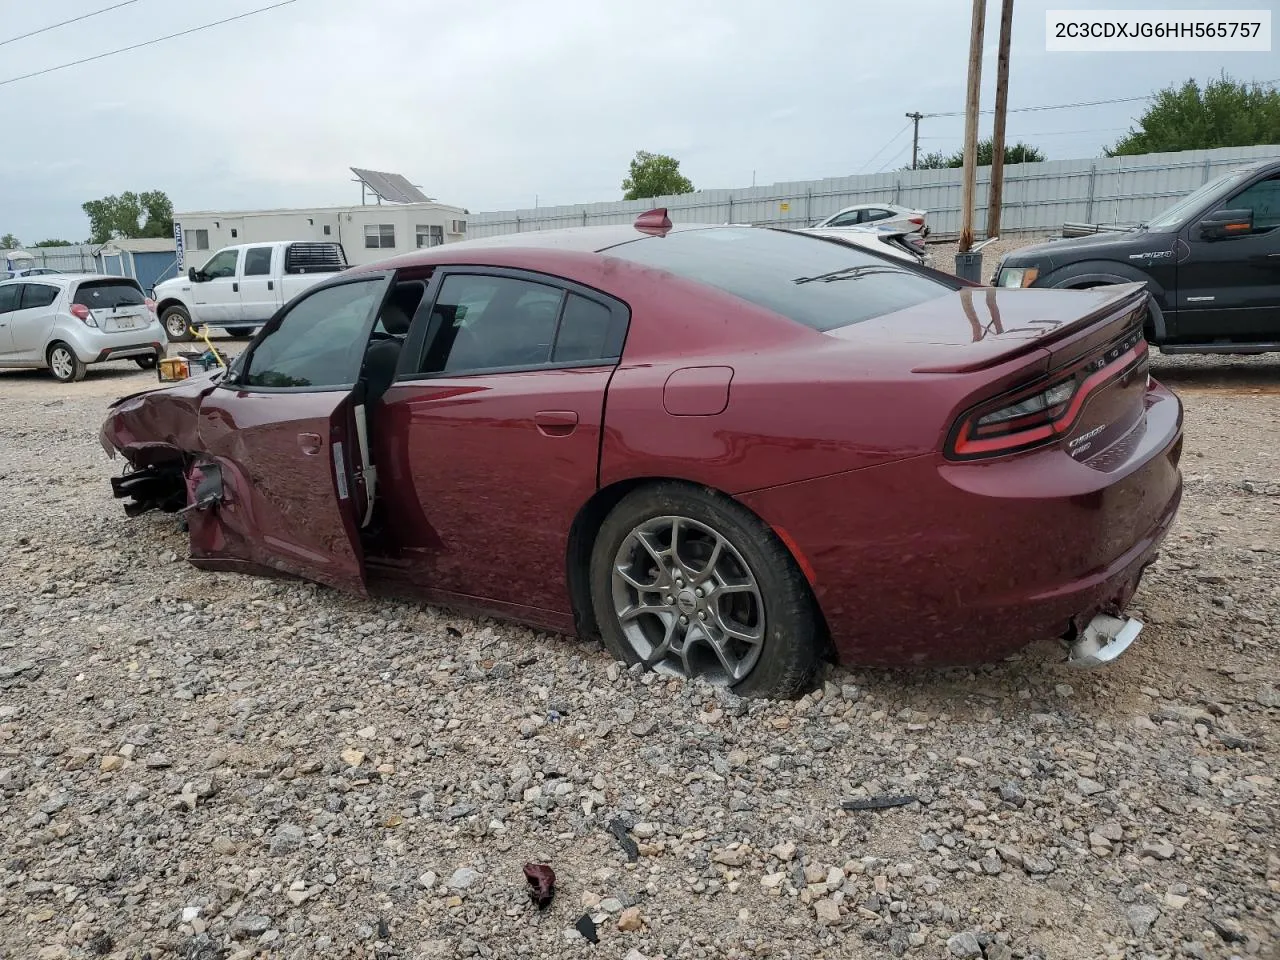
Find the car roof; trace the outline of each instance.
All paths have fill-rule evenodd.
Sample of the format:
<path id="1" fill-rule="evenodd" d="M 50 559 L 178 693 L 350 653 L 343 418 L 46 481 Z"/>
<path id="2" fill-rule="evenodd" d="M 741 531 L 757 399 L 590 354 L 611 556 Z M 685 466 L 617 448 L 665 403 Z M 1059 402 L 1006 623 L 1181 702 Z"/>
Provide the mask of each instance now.
<path id="1" fill-rule="evenodd" d="M 114 275 L 88 272 L 41 274 L 34 275 L 13 277 L 0 282 L 6 283 L 27 282 L 36 282 L 66 286 L 81 282 L 92 280 L 112 280 L 130 283 L 137 285 L 137 281 L 132 278 Z"/>

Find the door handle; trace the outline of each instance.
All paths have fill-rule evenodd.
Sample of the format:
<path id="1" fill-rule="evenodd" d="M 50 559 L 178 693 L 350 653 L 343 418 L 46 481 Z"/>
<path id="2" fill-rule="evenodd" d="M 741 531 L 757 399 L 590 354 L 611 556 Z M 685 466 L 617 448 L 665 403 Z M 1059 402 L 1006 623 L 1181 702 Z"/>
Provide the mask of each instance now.
<path id="1" fill-rule="evenodd" d="M 274 291 L 274 280 L 268 280 L 267 287 L 268 291 Z"/>
<path id="2" fill-rule="evenodd" d="M 232 286 L 233 292 L 238 292 L 238 282 L 233 282 Z"/>
<path id="3" fill-rule="evenodd" d="M 540 432 L 548 437 L 558 437 L 567 436 L 573 433 L 580 420 L 576 411 L 548 410 L 535 413 L 534 422 Z"/>
<path id="4" fill-rule="evenodd" d="M 309 456 L 317 455 L 320 451 L 323 442 L 320 435 L 313 433 L 300 433 L 298 436 L 298 444 L 303 453 Z"/>

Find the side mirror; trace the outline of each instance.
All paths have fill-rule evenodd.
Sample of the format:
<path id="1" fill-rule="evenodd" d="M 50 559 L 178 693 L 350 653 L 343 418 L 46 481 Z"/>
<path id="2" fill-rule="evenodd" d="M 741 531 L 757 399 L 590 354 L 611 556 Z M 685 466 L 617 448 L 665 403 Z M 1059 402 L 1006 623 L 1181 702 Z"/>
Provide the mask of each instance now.
<path id="1" fill-rule="evenodd" d="M 198 270 L 194 267 L 190 267 L 188 270 L 188 280 L 193 283 L 199 282 Z"/>
<path id="2" fill-rule="evenodd" d="M 1252 209 L 1238 209 L 1234 210 L 1219 210 L 1211 213 L 1198 223 L 1202 239 L 1218 240 L 1247 235 L 1253 232 L 1254 215 Z"/>

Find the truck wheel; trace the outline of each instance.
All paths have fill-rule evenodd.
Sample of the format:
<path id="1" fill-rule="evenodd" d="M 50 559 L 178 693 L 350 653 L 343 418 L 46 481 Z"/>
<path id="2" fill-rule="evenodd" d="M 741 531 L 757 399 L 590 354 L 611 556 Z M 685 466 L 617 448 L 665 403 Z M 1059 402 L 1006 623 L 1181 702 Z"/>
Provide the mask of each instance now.
<path id="1" fill-rule="evenodd" d="M 161 319 L 169 342 L 191 342 L 194 338 L 194 333 L 191 328 L 189 315 L 185 308 L 175 305 L 164 310 Z"/>
<path id="2" fill-rule="evenodd" d="M 238 338 L 246 338 L 252 335 L 255 328 L 251 326 L 226 327 L 227 332 L 231 337 Z"/>

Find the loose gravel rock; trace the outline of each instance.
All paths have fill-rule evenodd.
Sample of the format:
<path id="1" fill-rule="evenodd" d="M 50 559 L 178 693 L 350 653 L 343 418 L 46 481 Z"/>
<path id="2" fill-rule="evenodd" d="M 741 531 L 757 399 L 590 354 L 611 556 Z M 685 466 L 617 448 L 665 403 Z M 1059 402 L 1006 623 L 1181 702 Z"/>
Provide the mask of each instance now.
<path id="1" fill-rule="evenodd" d="M 1280 586 L 1280 360 L 1157 363 L 1157 374 L 1183 393 L 1188 412 L 1182 516 L 1133 604 L 1149 625 L 1131 652 L 1105 672 L 1073 673 L 1048 643 L 998 665 L 938 672 L 828 671 L 817 689 L 794 703 L 744 701 L 724 691 L 620 668 L 596 645 L 408 603 L 357 600 L 312 585 L 203 573 L 185 564 L 186 542 L 173 517 L 124 518 L 105 481 L 112 470 L 95 440 L 106 399 L 155 382 L 126 368 L 95 368 L 83 383 L 60 386 L 38 373 L 0 373 L 0 607 L 0 956 L 81 958 L 416 957 L 712 958 L 1216 958 L 1273 956 L 1280 933 L 1280 794 L 1277 789 Z M 530 903 L 521 865 L 532 860 L 555 867 L 558 895 L 545 911 Z M 861 802 L 885 797 L 915 798 L 891 809 Z"/>

